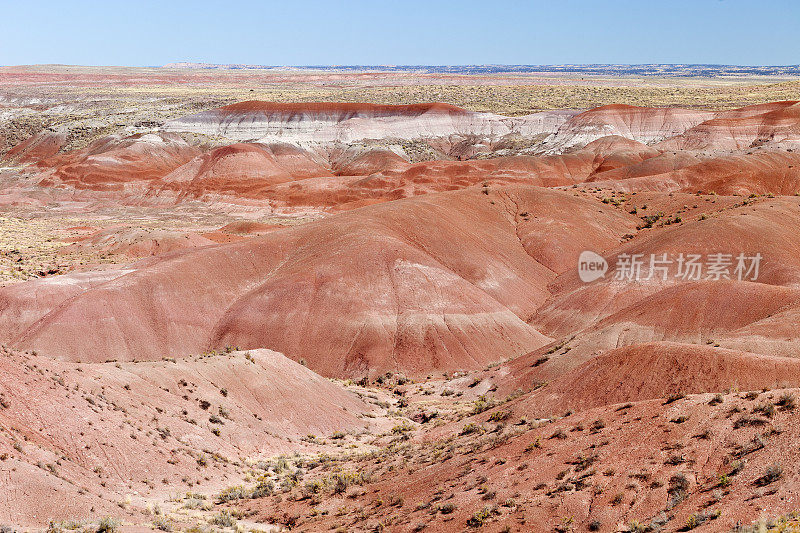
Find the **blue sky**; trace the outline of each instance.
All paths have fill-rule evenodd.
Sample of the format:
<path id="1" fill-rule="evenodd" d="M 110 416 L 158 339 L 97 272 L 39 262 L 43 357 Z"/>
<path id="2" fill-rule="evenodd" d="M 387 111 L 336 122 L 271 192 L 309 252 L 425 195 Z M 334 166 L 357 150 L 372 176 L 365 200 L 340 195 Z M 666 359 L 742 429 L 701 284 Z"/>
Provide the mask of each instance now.
<path id="1" fill-rule="evenodd" d="M 383 0 L 323 1 L 319 0 L 253 1 L 81 1 L 38 1 L 0 0 L 0 65 L 47 63 L 98 65 L 157 65 L 179 61 L 276 65 L 343 64 L 463 64 L 704 63 L 751 65 L 783 65 L 800 63 L 800 2 L 792 0 L 684 0 L 653 2 L 615 1 L 490 1 Z"/>

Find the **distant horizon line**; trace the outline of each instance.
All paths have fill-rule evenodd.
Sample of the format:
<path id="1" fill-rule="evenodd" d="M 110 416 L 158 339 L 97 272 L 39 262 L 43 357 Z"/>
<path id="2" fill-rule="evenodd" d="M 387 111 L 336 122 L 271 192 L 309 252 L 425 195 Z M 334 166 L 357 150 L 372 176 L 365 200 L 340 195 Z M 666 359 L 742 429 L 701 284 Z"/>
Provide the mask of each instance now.
<path id="1" fill-rule="evenodd" d="M 284 68 L 311 69 L 319 68 L 332 69 L 340 68 L 345 69 L 379 69 L 383 68 L 396 69 L 435 68 L 504 68 L 517 69 L 522 68 L 545 69 L 574 68 L 591 68 L 638 67 L 642 68 L 649 67 L 689 68 L 704 67 L 708 68 L 791 69 L 800 69 L 800 64 L 774 65 L 749 65 L 714 63 L 564 63 L 542 64 L 486 63 L 464 64 L 370 64 L 330 64 L 282 65 L 231 63 L 179 62 L 153 66 L 157 68 L 166 68 L 182 66 L 191 66 L 215 68 L 267 69 Z"/>
<path id="2" fill-rule="evenodd" d="M 800 68 L 800 64 L 738 64 L 716 63 L 563 63 L 541 64 L 490 63 L 438 64 L 411 63 L 361 64 L 357 63 L 347 64 L 261 64 L 239 63 L 216 63 L 206 62 L 177 61 L 158 65 L 107 64 L 98 65 L 71 63 L 39 63 L 5 64 L 0 66 L 4 68 L 23 67 L 45 67 L 49 66 L 70 67 L 166 68 L 183 66 L 243 68 L 258 69 L 291 68 L 304 68 L 308 69 L 319 68 L 422 68 L 463 68 L 467 67 L 478 68 L 521 68 L 604 67 L 704 67 L 727 68 Z"/>

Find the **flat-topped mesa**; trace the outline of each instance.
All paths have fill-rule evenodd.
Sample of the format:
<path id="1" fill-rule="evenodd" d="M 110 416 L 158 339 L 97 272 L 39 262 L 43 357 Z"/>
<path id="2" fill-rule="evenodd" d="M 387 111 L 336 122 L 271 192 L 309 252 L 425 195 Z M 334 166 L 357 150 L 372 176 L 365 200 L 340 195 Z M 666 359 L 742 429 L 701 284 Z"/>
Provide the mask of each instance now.
<path id="1" fill-rule="evenodd" d="M 347 143 L 368 139 L 400 139 L 407 140 L 464 135 L 498 139 L 508 134 L 535 135 L 554 132 L 572 113 L 548 112 L 514 118 L 487 113 L 474 112 L 444 103 L 428 103 L 408 105 L 383 105 L 364 103 L 286 103 L 246 101 L 199 113 L 168 122 L 163 128 L 168 131 L 186 131 L 238 140 L 259 140 L 263 142 L 318 143 L 342 142 Z"/>

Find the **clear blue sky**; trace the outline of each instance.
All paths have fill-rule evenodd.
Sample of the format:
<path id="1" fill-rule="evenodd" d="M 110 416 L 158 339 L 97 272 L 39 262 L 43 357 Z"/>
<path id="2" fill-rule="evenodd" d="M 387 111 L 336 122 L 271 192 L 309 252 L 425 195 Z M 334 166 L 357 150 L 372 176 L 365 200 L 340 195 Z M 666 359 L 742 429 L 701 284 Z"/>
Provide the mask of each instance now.
<path id="1" fill-rule="evenodd" d="M 252 1 L 110 0 L 104 1 L 0 0 L 0 65 L 55 63 L 95 65 L 157 65 L 180 61 L 277 65 L 342 64 L 552 64 L 577 63 L 708 63 L 748 65 L 783 65 L 800 63 L 800 1 L 791 0 L 578 1 L 493 1 L 381 0 L 328 1 L 316 0 Z"/>

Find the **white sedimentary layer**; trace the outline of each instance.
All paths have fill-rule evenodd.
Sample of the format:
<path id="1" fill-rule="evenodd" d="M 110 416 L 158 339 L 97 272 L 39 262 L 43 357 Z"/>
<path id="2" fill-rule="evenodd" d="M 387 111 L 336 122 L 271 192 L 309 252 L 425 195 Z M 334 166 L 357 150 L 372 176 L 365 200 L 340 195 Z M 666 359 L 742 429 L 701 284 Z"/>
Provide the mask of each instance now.
<path id="1" fill-rule="evenodd" d="M 603 137 L 614 135 L 623 137 L 647 144 L 653 144 L 683 133 L 689 129 L 707 120 L 714 118 L 714 112 L 689 110 L 674 108 L 645 108 L 630 106 L 605 106 L 574 115 L 560 125 L 556 131 L 544 141 L 544 151 L 552 153 L 560 153 L 569 148 L 581 147 Z"/>
<path id="2" fill-rule="evenodd" d="M 489 140 L 494 140 L 510 134 L 529 136 L 552 133 L 575 113 L 570 111 L 548 111 L 520 117 L 508 117 L 487 113 L 466 112 L 460 113 L 450 113 L 434 110 L 416 115 L 403 114 L 376 116 L 369 113 L 310 112 L 284 113 L 267 113 L 260 111 L 249 111 L 233 113 L 211 110 L 168 122 L 163 128 L 168 131 L 178 131 L 198 133 L 241 141 L 284 142 L 296 144 L 341 142 L 350 143 L 371 139 L 397 139 L 408 140 L 443 137 L 455 135 L 480 137 Z"/>

